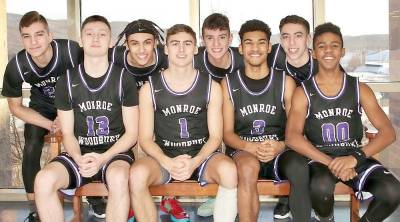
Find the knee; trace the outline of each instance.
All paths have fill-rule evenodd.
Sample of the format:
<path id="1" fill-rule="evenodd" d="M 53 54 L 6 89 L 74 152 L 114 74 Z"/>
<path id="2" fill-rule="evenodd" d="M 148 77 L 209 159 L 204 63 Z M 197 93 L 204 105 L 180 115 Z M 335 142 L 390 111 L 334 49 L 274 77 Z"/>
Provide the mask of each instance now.
<path id="1" fill-rule="evenodd" d="M 132 192 L 135 193 L 134 191 L 137 191 L 135 192 L 145 189 L 147 186 L 147 180 L 149 176 L 149 173 L 147 168 L 141 165 L 133 164 L 135 165 L 131 166 L 129 173 L 129 187 Z"/>
<path id="2" fill-rule="evenodd" d="M 328 176 L 321 176 L 312 178 L 310 184 L 310 192 L 311 196 L 318 198 L 319 197 L 323 200 L 328 200 L 330 196 L 332 196 L 334 192 L 335 184 L 335 182 L 331 180 L 330 179 Z"/>
<path id="3" fill-rule="evenodd" d="M 114 167 L 109 167 L 107 170 L 106 175 L 107 181 L 107 185 L 110 190 L 110 192 L 120 191 L 124 191 L 128 189 L 128 182 L 129 166 L 123 167 L 125 166 L 116 166 Z"/>
<path id="4" fill-rule="evenodd" d="M 39 171 L 35 178 L 34 185 L 34 192 L 38 194 L 48 194 L 52 192 L 56 192 L 58 189 L 56 186 L 56 177 L 55 173 L 49 170 L 44 169 L 40 171 Z"/>
<path id="5" fill-rule="evenodd" d="M 228 159 L 220 162 L 218 166 L 217 171 L 219 175 L 221 185 L 228 188 L 233 188 L 237 187 L 237 171 L 235 163 L 232 160 Z"/>
<path id="6" fill-rule="evenodd" d="M 257 183 L 258 179 L 258 175 L 260 170 L 260 166 L 258 162 L 250 161 L 252 162 L 239 162 L 236 164 L 238 173 L 239 182 L 242 183 L 252 184 L 253 183 Z"/>
<path id="7" fill-rule="evenodd" d="M 400 189 L 399 191 L 400 184 L 397 180 L 395 183 L 392 183 L 384 185 L 379 189 L 383 192 L 377 192 L 379 193 L 375 194 L 375 198 L 384 202 L 386 206 L 396 208 L 400 203 Z"/>

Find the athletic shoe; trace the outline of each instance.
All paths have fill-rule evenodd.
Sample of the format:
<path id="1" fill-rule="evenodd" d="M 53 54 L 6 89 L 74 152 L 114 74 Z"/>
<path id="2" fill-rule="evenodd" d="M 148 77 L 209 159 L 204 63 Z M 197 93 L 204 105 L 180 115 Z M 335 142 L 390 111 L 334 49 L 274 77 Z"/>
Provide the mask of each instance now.
<path id="1" fill-rule="evenodd" d="M 215 204 L 215 199 L 213 198 L 211 198 L 209 199 L 198 207 L 197 211 L 197 215 L 201 216 L 202 217 L 208 217 L 213 215 L 214 208 Z"/>
<path id="2" fill-rule="evenodd" d="M 94 199 L 90 198 L 92 199 L 88 199 L 89 207 L 89 215 L 92 215 L 96 217 L 97 218 L 103 219 L 106 218 L 106 204 L 101 197 L 101 199 Z"/>
<path id="3" fill-rule="evenodd" d="M 128 216 L 128 222 L 134 222 L 135 221 L 134 212 L 132 208 L 130 208 Z"/>
<path id="4" fill-rule="evenodd" d="M 39 216 L 37 212 L 30 212 L 28 216 L 26 217 L 28 218 L 25 218 L 24 222 L 40 222 Z"/>
<path id="5" fill-rule="evenodd" d="M 315 216 L 314 217 L 316 222 L 335 222 L 334 218 L 335 217 L 331 215 L 331 216 L 324 218 L 323 218 L 319 216 L 315 213 Z"/>
<path id="6" fill-rule="evenodd" d="M 291 214 L 290 213 L 290 209 L 288 203 L 284 203 L 278 202 L 274 209 L 273 214 L 274 214 L 274 218 L 279 219 L 284 219 L 288 218 Z"/>
<path id="7" fill-rule="evenodd" d="M 163 198 L 160 205 L 160 210 L 164 212 L 165 213 L 170 214 L 171 220 L 175 222 L 188 222 L 190 221 L 190 217 L 189 216 L 181 206 L 179 202 L 173 197 L 163 197 Z"/>

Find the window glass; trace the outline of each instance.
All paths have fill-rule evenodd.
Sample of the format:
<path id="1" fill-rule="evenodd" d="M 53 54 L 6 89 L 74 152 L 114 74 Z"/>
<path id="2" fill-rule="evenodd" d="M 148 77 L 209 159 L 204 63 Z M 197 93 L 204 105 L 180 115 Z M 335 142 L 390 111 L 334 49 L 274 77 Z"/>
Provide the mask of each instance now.
<path id="1" fill-rule="evenodd" d="M 272 33 L 271 41 L 276 44 L 279 40 L 279 23 L 282 18 L 288 15 L 296 14 L 305 18 L 312 25 L 312 0 L 300 0 L 296 1 L 288 0 L 282 0 L 278 1 L 272 0 L 250 0 L 242 1 L 220 0 L 200 0 L 200 26 L 201 26 L 205 18 L 212 13 L 216 12 L 224 14 L 229 18 L 231 31 L 234 35 L 234 39 L 231 46 L 238 46 L 239 42 L 239 38 L 237 34 L 242 24 L 248 20 L 253 19 L 258 19 L 264 21 L 270 26 Z"/>
<path id="2" fill-rule="evenodd" d="M 111 24 L 112 29 L 113 39 L 116 40 L 118 35 L 125 27 L 131 21 L 138 19 L 145 19 L 150 20 L 156 23 L 164 30 L 177 23 L 190 24 L 189 9 L 189 1 L 175 0 L 162 1 L 156 0 L 137 1 L 125 0 L 112 0 L 112 7 L 110 7 L 110 1 L 86 0 L 82 0 L 82 21 L 87 17 L 96 14 L 104 16 L 108 19 Z"/>

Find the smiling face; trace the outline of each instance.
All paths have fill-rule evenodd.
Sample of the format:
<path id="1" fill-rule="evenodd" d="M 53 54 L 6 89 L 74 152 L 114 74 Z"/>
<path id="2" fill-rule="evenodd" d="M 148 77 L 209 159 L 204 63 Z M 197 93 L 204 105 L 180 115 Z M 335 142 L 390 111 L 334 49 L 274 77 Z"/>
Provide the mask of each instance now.
<path id="1" fill-rule="evenodd" d="M 314 41 L 314 47 L 313 56 L 318 61 L 320 69 L 331 70 L 339 68 L 339 64 L 341 57 L 343 57 L 345 53 L 345 49 L 343 48 L 343 44 L 339 36 L 331 32 L 325 32 L 317 37 Z"/>
<path id="2" fill-rule="evenodd" d="M 307 32 L 305 27 L 302 24 L 288 23 L 283 25 L 281 29 L 280 36 L 281 44 L 287 56 L 288 60 L 295 61 L 304 60 L 308 60 L 308 46 L 311 40 L 310 36 Z"/>
<path id="3" fill-rule="evenodd" d="M 140 68 L 147 67 L 153 64 L 154 60 L 154 50 L 157 44 L 155 43 L 157 43 L 153 35 L 148 33 L 136 33 L 129 35 L 129 36 L 127 40 L 127 47 L 129 48 L 128 61 L 133 65 Z"/>
<path id="4" fill-rule="evenodd" d="M 250 31 L 252 32 L 248 32 L 244 33 L 241 44 L 239 47 L 240 53 L 243 54 L 245 64 L 247 65 L 254 66 L 260 66 L 266 64 L 267 64 L 267 56 L 271 49 L 271 46 L 267 37 L 266 33 L 265 33 L 261 31 Z"/>
<path id="5" fill-rule="evenodd" d="M 20 31 L 22 42 L 23 45 L 26 50 L 33 58 L 42 56 L 51 46 L 50 44 L 53 39 L 52 36 L 44 24 L 40 22 L 35 22 L 33 23 L 27 27 L 22 27 Z"/>
<path id="6" fill-rule="evenodd" d="M 194 55 L 195 54 L 197 53 L 197 49 L 196 45 L 195 40 L 192 35 L 186 32 L 178 32 L 178 33 L 168 36 L 167 41 L 165 48 L 165 53 L 168 55 L 168 59 L 171 65 L 172 64 L 182 67 L 187 66 L 192 64 Z"/>
<path id="7" fill-rule="evenodd" d="M 98 57 L 102 56 L 107 55 L 109 47 L 111 46 L 111 31 L 105 23 L 98 21 L 95 22 L 90 22 L 84 25 L 82 29 L 81 40 L 83 49 L 86 55 L 94 57 Z"/>
<path id="8" fill-rule="evenodd" d="M 230 45 L 232 41 L 232 36 L 229 32 L 229 30 L 225 30 L 217 29 L 213 30 L 211 29 L 204 29 L 203 36 L 203 43 L 206 48 L 209 57 L 211 57 L 215 59 L 220 59 L 229 52 L 228 51 Z"/>

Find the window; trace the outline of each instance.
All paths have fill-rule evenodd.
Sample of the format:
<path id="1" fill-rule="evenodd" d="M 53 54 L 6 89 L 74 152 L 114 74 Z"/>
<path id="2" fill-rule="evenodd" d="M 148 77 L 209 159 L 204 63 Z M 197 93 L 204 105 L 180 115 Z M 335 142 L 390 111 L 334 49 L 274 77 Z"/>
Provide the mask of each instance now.
<path id="1" fill-rule="evenodd" d="M 30 11 L 37 11 L 45 17 L 49 23 L 49 27 L 50 31 L 54 34 L 54 38 L 67 38 L 67 24 L 68 26 L 67 17 L 67 0 L 60 0 L 56 1 L 48 0 L 32 0 L 28 1 L 24 0 L 7 0 L 7 30 L 8 58 L 10 59 L 19 51 L 23 48 L 20 38 L 19 29 L 18 25 L 22 15 Z"/>
<path id="2" fill-rule="evenodd" d="M 201 26 L 205 18 L 212 13 L 216 12 L 224 14 L 230 19 L 230 25 L 231 31 L 234 35 L 234 39 L 231 46 L 238 46 L 240 41 L 239 42 L 238 32 L 242 24 L 248 20 L 253 19 L 258 19 L 263 21 L 270 26 L 272 33 L 271 42 L 275 43 L 279 42 L 279 24 L 281 19 L 286 16 L 292 14 L 296 14 L 305 18 L 312 26 L 312 0 L 298 0 L 300 1 L 282 0 L 278 1 L 272 0 L 250 0 L 242 1 L 220 0 L 201 0 L 200 5 L 200 26 Z"/>
<path id="3" fill-rule="evenodd" d="M 400 78 L 390 75 L 389 68 L 392 64 L 390 61 L 390 52 L 389 48 L 390 44 L 389 40 L 390 30 L 388 15 L 389 13 L 389 0 L 355 0 L 351 1 L 339 0 L 326 0 L 326 21 L 334 23 L 340 27 L 344 38 L 344 46 L 346 49 L 346 54 L 342 60 L 342 64 L 346 71 L 351 75 L 359 77 L 361 81 L 368 82 L 382 82 L 394 80 L 399 80 Z"/>
<path id="4" fill-rule="evenodd" d="M 119 33 L 121 33 L 127 24 L 132 21 L 138 19 L 145 19 L 153 21 L 162 28 L 166 29 L 177 23 L 190 24 L 189 11 L 189 1 L 175 0 L 162 1 L 152 0 L 141 1 L 121 0 L 106 1 L 90 0 L 82 0 L 82 21 L 87 17 L 96 14 L 104 16 L 108 19 L 111 24 L 113 39 L 116 40 Z M 113 6 L 109 7 L 111 3 Z"/>

